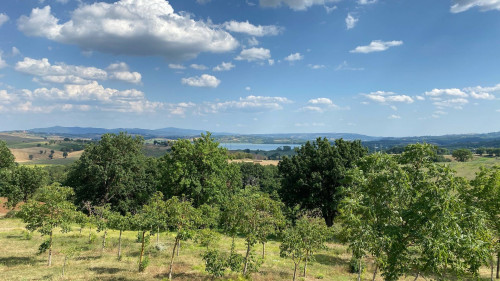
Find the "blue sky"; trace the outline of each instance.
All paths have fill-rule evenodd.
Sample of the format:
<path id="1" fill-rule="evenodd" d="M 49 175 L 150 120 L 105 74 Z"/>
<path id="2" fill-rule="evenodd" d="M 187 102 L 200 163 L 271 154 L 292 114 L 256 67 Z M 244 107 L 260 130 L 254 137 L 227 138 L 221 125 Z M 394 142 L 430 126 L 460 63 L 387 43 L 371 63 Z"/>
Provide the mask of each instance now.
<path id="1" fill-rule="evenodd" d="M 500 131 L 500 0 L 426 0 L 412 1 L 390 0 L 180 0 L 173 1 L 153 0 L 88 1 L 84 0 L 3 0 L 0 8 L 0 130 L 25 129 L 58 125 L 67 126 L 164 128 L 177 127 L 239 133 L 348 132 L 379 136 L 407 136 Z"/>

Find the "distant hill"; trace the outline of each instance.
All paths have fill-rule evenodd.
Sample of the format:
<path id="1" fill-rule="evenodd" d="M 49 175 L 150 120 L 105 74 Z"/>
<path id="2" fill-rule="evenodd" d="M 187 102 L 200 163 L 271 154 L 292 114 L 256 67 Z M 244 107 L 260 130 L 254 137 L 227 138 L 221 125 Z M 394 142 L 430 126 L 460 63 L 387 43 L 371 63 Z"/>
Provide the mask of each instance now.
<path id="1" fill-rule="evenodd" d="M 122 128 L 110 129 L 86 127 L 69 127 L 53 126 L 55 127 L 42 128 L 38 128 L 27 130 L 32 133 L 43 134 L 86 137 L 96 138 L 105 133 L 113 133 L 126 132 L 135 135 L 141 135 L 145 137 L 187 137 L 198 136 L 206 131 L 202 130 L 198 130 L 184 129 L 171 127 L 152 130 L 136 128 Z M 220 133 L 214 132 L 213 135 L 227 135 L 227 133 Z"/>

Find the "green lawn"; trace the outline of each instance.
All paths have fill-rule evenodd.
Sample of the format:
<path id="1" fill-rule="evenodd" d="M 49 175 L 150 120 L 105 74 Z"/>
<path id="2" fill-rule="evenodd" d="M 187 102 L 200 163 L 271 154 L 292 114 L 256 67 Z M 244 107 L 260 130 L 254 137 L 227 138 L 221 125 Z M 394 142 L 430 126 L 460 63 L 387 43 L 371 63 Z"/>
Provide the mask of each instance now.
<path id="1" fill-rule="evenodd" d="M 496 165 L 500 165 L 500 158 L 492 157 L 486 157 L 474 156 L 473 160 L 465 162 L 460 162 L 452 161 L 454 162 L 444 163 L 450 165 L 450 167 L 456 171 L 458 176 L 464 177 L 468 179 L 474 179 L 475 175 L 480 169 L 482 167 L 490 168 Z"/>

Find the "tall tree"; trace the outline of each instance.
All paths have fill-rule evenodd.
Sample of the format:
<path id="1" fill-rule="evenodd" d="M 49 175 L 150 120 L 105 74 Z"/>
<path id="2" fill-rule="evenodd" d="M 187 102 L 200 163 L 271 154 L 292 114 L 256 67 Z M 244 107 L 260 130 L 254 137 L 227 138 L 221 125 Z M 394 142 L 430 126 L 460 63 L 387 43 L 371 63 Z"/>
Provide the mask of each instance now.
<path id="1" fill-rule="evenodd" d="M 13 169 L 4 188 L 3 194 L 8 200 L 6 205 L 10 207 L 14 207 L 20 202 L 27 202 L 35 193 L 38 189 L 46 185 L 48 181 L 48 173 L 40 167 L 34 167 L 20 166 Z"/>
<path id="2" fill-rule="evenodd" d="M 467 189 L 467 180 L 455 176 L 449 167 L 431 163 L 436 149 L 429 145 L 416 144 L 407 146 L 404 153 L 399 157 L 377 154 L 368 156 L 359 163 L 359 167 L 350 171 L 344 192 L 346 196 L 340 206 L 340 220 L 343 224 L 344 234 L 356 258 L 361 258 L 368 253 L 374 255 L 386 281 L 398 280 L 402 275 L 416 273 L 417 277 L 423 275 L 435 275 L 438 279 L 455 278 L 466 273 L 477 275 L 481 265 L 485 264 L 490 256 L 491 235 L 486 223 L 485 213 L 479 209 L 466 203 L 462 198 L 462 192 Z"/>
<path id="3" fill-rule="evenodd" d="M 161 160 L 161 183 L 165 196 L 169 197 L 174 196 L 185 196 L 192 201 L 194 206 L 197 207 L 205 203 L 215 203 L 219 204 L 223 202 L 231 192 L 241 186 L 241 181 L 238 167 L 228 163 L 228 154 L 225 148 L 219 147 L 219 143 L 214 141 L 210 133 L 200 135 L 202 137 L 195 139 L 192 144 L 189 140 L 178 140 L 173 144 L 171 153 L 165 155 Z"/>
<path id="4" fill-rule="evenodd" d="M 89 200 L 95 207 L 110 203 L 113 211 L 119 211 L 123 214 L 128 211 L 137 212 L 143 204 L 147 202 L 156 189 L 155 160 L 146 158 L 143 152 L 143 139 L 139 137 L 133 137 L 123 132 L 117 135 L 113 134 L 104 134 L 99 142 L 90 144 L 85 149 L 79 160 L 72 166 L 68 174 L 66 185 L 74 187 L 78 204 Z"/>
<path id="5" fill-rule="evenodd" d="M 0 140 L 0 170 L 6 168 L 10 168 L 14 166 L 15 164 L 15 158 L 13 154 L 12 154 L 5 141 Z"/>
<path id="6" fill-rule="evenodd" d="M 465 162 L 473 158 L 472 152 L 468 149 L 457 149 L 452 152 L 452 156 L 458 161 L 463 162 Z"/>
<path id="7" fill-rule="evenodd" d="M 37 192 L 33 199 L 31 199 L 25 204 L 21 208 L 19 215 L 26 224 L 26 228 L 31 231 L 37 230 L 43 235 L 48 235 L 49 237 L 47 243 L 44 242 L 40 248 L 45 248 L 49 250 L 48 259 L 48 266 L 51 266 L 52 256 L 53 234 L 56 227 L 60 227 L 63 232 L 66 232 L 70 230 L 70 224 L 74 219 L 76 207 L 69 201 L 70 197 L 74 194 L 72 189 L 68 187 L 63 187 L 58 184 L 54 184 L 42 188 Z"/>
<path id="8" fill-rule="evenodd" d="M 280 162 L 278 167 L 283 179 L 280 195 L 284 202 L 290 207 L 298 205 L 303 209 L 309 210 L 320 209 L 327 225 L 332 227 L 334 218 L 337 214 L 337 206 L 340 200 L 339 189 L 345 177 L 346 172 L 363 156 L 367 153 L 367 149 L 362 146 L 360 141 L 346 141 L 338 138 L 332 146 L 327 138 L 323 139 L 319 138 L 315 141 L 306 143 L 297 150 L 297 154 L 290 158 L 286 157 Z"/>

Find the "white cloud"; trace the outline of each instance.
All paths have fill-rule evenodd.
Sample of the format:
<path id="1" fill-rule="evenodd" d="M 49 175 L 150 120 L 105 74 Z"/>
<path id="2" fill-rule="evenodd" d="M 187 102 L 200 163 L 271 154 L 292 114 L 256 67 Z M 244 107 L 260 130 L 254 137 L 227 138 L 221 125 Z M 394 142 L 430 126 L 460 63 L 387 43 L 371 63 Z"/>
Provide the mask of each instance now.
<path id="1" fill-rule="evenodd" d="M 195 64 L 191 64 L 190 67 L 197 70 L 204 70 L 208 69 L 208 67 L 204 65 Z"/>
<path id="2" fill-rule="evenodd" d="M 323 123 L 317 122 L 313 122 L 311 123 L 295 123 L 294 126 L 299 127 L 322 127 L 326 125 Z"/>
<path id="3" fill-rule="evenodd" d="M 453 13 L 458 13 L 463 12 L 475 7 L 479 8 L 481 11 L 496 10 L 500 10 L 500 0 L 452 0 L 452 5 L 449 10 Z"/>
<path id="4" fill-rule="evenodd" d="M 249 96 L 239 98 L 239 100 L 222 102 L 217 103 L 207 104 L 206 112 L 211 113 L 216 113 L 222 111 L 229 111 L 233 110 L 255 112 L 259 112 L 273 110 L 279 110 L 283 109 L 283 105 L 286 104 L 293 103 L 288 98 L 282 97 L 256 96 L 251 95 Z"/>
<path id="5" fill-rule="evenodd" d="M 187 102 L 181 102 L 183 103 L 174 104 L 170 104 L 166 105 L 167 107 L 168 112 L 172 115 L 184 116 L 187 110 L 195 107 L 197 105 L 191 102 L 185 103 Z"/>
<path id="6" fill-rule="evenodd" d="M 129 112 L 134 112 L 138 113 L 145 112 L 153 112 L 164 108 L 164 104 L 160 102 L 152 102 L 147 100 L 144 93 L 135 89 L 121 90 L 106 88 L 94 81 L 94 82 L 84 85 L 66 85 L 62 88 L 38 88 L 32 91 L 26 90 L 22 90 L 15 93 L 10 93 L 10 97 L 8 101 L 12 105 L 8 108 L 13 112 L 22 112 L 47 113 L 56 110 L 68 111 L 69 110 L 79 110 L 86 111 L 93 109 L 104 111 Z M 4 95 L 8 93 L 0 91 L 0 105 Z"/>
<path id="7" fill-rule="evenodd" d="M 228 71 L 235 67 L 235 65 L 230 62 L 223 62 L 212 69 L 214 70 L 212 71 Z"/>
<path id="8" fill-rule="evenodd" d="M 250 62 L 252 61 L 263 60 L 267 60 L 271 58 L 271 54 L 269 49 L 261 48 L 248 48 L 250 49 L 245 49 L 241 51 L 241 53 L 234 59 L 237 60 L 246 60 Z"/>
<path id="9" fill-rule="evenodd" d="M 182 78 L 181 82 L 186 85 L 194 87 L 206 87 L 215 88 L 219 85 L 221 81 L 214 76 L 206 74 L 202 74 L 204 75 L 199 76 L 184 78 Z"/>
<path id="10" fill-rule="evenodd" d="M 358 4 L 363 5 L 373 4 L 377 2 L 379 0 L 358 0 L 358 2 L 357 0 Z"/>
<path id="11" fill-rule="evenodd" d="M 260 37 L 265 36 L 274 36 L 280 34 L 283 30 L 283 28 L 278 26 L 272 25 L 263 26 L 261 25 L 256 26 L 252 24 L 247 21 L 245 22 L 230 21 L 223 24 L 226 30 L 233 32 L 242 33 L 248 34 L 248 35 Z"/>
<path id="12" fill-rule="evenodd" d="M 377 91 L 375 92 L 363 95 L 366 97 L 370 100 L 376 102 L 384 104 L 395 103 L 405 103 L 409 104 L 414 102 L 414 101 L 410 96 L 404 95 L 399 95 L 393 92 Z"/>
<path id="13" fill-rule="evenodd" d="M 0 27 L 6 22 L 9 20 L 8 14 L 7 16 L 5 13 L 0 13 Z"/>
<path id="14" fill-rule="evenodd" d="M 19 49 L 14 46 L 13 46 L 11 51 L 12 55 L 12 56 L 16 56 L 21 55 L 21 53 Z"/>
<path id="15" fill-rule="evenodd" d="M 197 3 L 203 5 L 208 3 L 212 1 L 210 0 L 196 0 Z"/>
<path id="16" fill-rule="evenodd" d="M 416 100 L 420 101 L 424 101 L 425 99 L 425 97 L 417 95 L 416 97 L 415 95 Z"/>
<path id="17" fill-rule="evenodd" d="M 472 98 L 477 99 L 491 100 L 495 99 L 495 96 L 489 93 L 485 92 L 481 93 L 471 92 L 470 95 Z"/>
<path id="18" fill-rule="evenodd" d="M 275 63 L 274 59 L 269 59 L 268 62 L 269 65 L 271 66 L 275 64 Z"/>
<path id="19" fill-rule="evenodd" d="M 308 67 L 312 69 L 322 69 L 327 67 L 324 65 L 318 65 L 308 64 Z"/>
<path id="20" fill-rule="evenodd" d="M 251 91 L 251 87 L 248 86 L 246 87 L 245 88 L 246 91 Z"/>
<path id="21" fill-rule="evenodd" d="M 367 53 L 384 51 L 391 47 L 399 46 L 403 44 L 403 41 L 389 41 L 373 40 L 369 45 L 365 46 L 359 46 L 349 52 L 354 53 Z"/>
<path id="22" fill-rule="evenodd" d="M 251 46 L 255 46 L 259 45 L 259 42 L 257 38 L 253 37 L 252 37 L 248 39 L 248 45 Z"/>
<path id="23" fill-rule="evenodd" d="M 299 53 L 293 53 L 295 54 L 290 54 L 290 55 L 284 58 L 284 60 L 291 62 L 302 60 L 305 57 Z"/>
<path id="24" fill-rule="evenodd" d="M 353 17 L 349 12 L 345 20 L 347 29 L 351 29 L 355 27 L 356 24 L 359 20 L 360 19 Z"/>
<path id="25" fill-rule="evenodd" d="M 329 14 L 336 10 L 337 8 L 337 6 L 334 6 L 330 7 L 326 5 L 324 5 L 325 10 L 327 14 Z"/>
<path id="26" fill-rule="evenodd" d="M 388 119 L 401 119 L 401 116 L 393 114 L 389 116 Z"/>
<path id="27" fill-rule="evenodd" d="M 434 89 L 425 93 L 426 96 L 436 97 L 443 96 L 447 96 L 464 97 L 468 97 L 468 94 L 467 94 L 461 90 L 456 88 L 452 88 L 450 89 Z"/>
<path id="28" fill-rule="evenodd" d="M 170 64 L 167 66 L 171 69 L 183 70 L 187 68 L 186 67 L 180 64 Z"/>
<path id="29" fill-rule="evenodd" d="M 67 65 L 63 63 L 59 63 L 52 65 L 46 57 L 40 60 L 25 57 L 23 61 L 16 62 L 15 70 L 24 73 L 33 75 L 39 77 L 42 81 L 54 83 L 87 84 L 92 80 L 105 80 L 112 79 L 137 84 L 141 83 L 142 75 L 137 72 L 130 72 L 127 64 L 122 62 L 112 64 L 105 70 L 94 67 Z"/>
<path id="30" fill-rule="evenodd" d="M 332 100 L 328 98 L 317 98 L 315 99 L 311 99 L 308 101 L 308 105 L 301 108 L 300 110 L 303 111 L 311 111 L 315 112 L 322 113 L 329 110 L 335 109 L 339 109 L 339 106 L 335 105 Z"/>
<path id="31" fill-rule="evenodd" d="M 457 109 L 462 109 L 464 105 L 468 103 L 468 100 L 464 98 L 455 98 L 446 100 L 439 101 L 435 101 L 433 104 L 437 106 L 438 108 L 451 107 Z"/>
<path id="32" fill-rule="evenodd" d="M 293 10 L 298 11 L 303 11 L 314 5 L 324 5 L 328 3 L 337 2 L 339 1 L 335 0 L 259 0 L 260 5 L 264 7 L 278 7 L 282 5 L 286 5 L 287 6 Z"/>
<path id="33" fill-rule="evenodd" d="M 77 45 L 84 50 L 94 50 L 107 53 L 146 56 L 157 55 L 172 59 L 188 59 L 196 57 L 199 53 L 204 52 L 220 53 L 234 50 L 239 44 L 229 33 L 204 22 L 191 19 L 186 13 L 175 13 L 169 2 L 162 0 L 123 0 L 110 4 L 103 2 L 98 2 L 91 4 L 82 4 L 70 14 L 72 19 L 59 25 L 59 19 L 52 15 L 50 6 L 33 9 L 29 16 L 21 16 L 18 20 L 18 29 L 27 35 L 44 37 L 62 43 Z"/>

